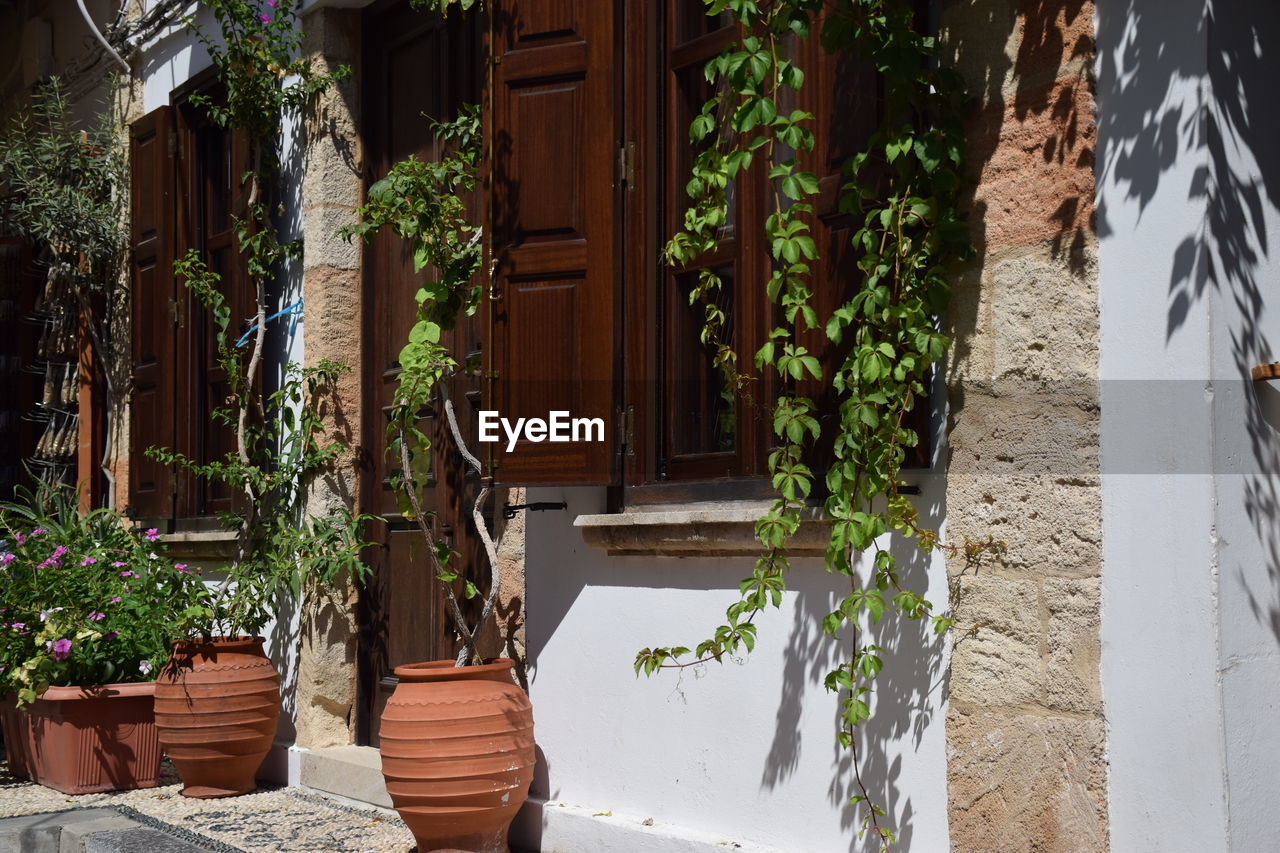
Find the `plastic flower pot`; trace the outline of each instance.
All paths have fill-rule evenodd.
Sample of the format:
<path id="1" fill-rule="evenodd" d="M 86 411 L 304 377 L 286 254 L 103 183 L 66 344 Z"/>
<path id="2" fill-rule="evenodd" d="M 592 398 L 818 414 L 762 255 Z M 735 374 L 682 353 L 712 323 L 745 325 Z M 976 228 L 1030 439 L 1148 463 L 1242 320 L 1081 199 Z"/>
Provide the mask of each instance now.
<path id="1" fill-rule="evenodd" d="M 30 706 L 19 710 L 12 699 L 6 702 L 2 718 L 7 757 L 11 773 L 68 794 L 80 794 L 153 787 L 158 784 L 161 756 L 154 715 L 154 683 L 128 683 L 86 687 L 51 687 Z"/>

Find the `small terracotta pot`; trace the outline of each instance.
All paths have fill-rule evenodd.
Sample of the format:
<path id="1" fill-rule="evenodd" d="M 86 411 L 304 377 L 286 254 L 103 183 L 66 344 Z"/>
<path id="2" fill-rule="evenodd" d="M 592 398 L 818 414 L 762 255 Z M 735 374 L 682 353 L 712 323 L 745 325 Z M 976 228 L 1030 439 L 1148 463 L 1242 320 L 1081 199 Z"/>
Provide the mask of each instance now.
<path id="1" fill-rule="evenodd" d="M 11 773 L 70 795 L 153 787 L 158 784 L 161 755 L 154 719 L 154 684 L 147 682 L 84 687 L 76 686 L 51 687 L 29 706 L 19 710 L 11 698 L 6 704 L 2 715 L 7 759 Z"/>
<path id="2" fill-rule="evenodd" d="M 279 679 L 276 670 L 264 653 L 262 638 L 219 638 L 206 643 L 193 641 L 176 643 L 170 659 L 157 681 L 155 711 L 160 741 L 185 783 L 182 793 L 187 797 L 210 798 L 239 795 L 256 789 L 255 775 L 271 747 L 276 732 L 280 706 Z"/>
<path id="3" fill-rule="evenodd" d="M 418 853 L 437 851 L 470 851 L 474 853 L 506 853 L 509 826 L 526 799 L 535 767 L 532 709 L 526 693 L 511 681 L 512 659 L 498 659 L 479 666 L 456 668 L 451 660 L 420 663 L 395 668 L 399 683 L 384 709 L 379 736 L 383 772 L 391 801 L 418 842 Z"/>

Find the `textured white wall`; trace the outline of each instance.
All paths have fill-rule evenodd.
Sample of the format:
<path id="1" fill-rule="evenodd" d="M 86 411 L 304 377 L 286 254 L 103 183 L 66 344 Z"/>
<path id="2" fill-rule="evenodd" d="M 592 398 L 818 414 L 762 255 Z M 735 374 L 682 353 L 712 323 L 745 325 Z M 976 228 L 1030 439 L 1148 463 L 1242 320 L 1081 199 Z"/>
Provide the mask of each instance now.
<path id="1" fill-rule="evenodd" d="M 1098 0 L 1099 216 L 1101 287 L 1104 508 L 1103 685 L 1109 731 L 1112 848 L 1119 851 L 1272 850 L 1280 819 L 1274 807 L 1274 781 L 1280 774 L 1280 731 L 1273 723 L 1280 700 L 1280 523 L 1276 472 L 1280 469 L 1280 389 L 1247 381 L 1250 365 L 1279 358 L 1280 321 L 1268 306 L 1276 279 L 1274 252 L 1280 215 L 1280 131 L 1267 106 L 1275 87 L 1280 16 L 1270 4 Z"/>
<path id="2" fill-rule="evenodd" d="M 818 559 L 796 559 L 783 605 L 760 618 L 759 645 L 746 661 L 636 679 L 631 666 L 637 649 L 657 645 L 693 645 L 722 619 L 724 608 L 735 599 L 738 580 L 750 574 L 752 559 L 613 557 L 585 545 L 571 521 L 578 514 L 600 512 L 604 494 L 598 489 L 538 489 L 529 491 L 529 501 L 569 501 L 569 511 L 529 513 L 526 558 L 529 666 L 540 765 L 533 795 L 596 812 L 612 812 L 620 824 L 650 818 L 673 833 L 698 834 L 785 851 L 839 851 L 861 849 L 844 803 L 850 795 L 846 756 L 835 744 L 836 701 L 820 684 L 832 661 L 832 645 L 820 634 L 819 621 L 848 590 L 847 580 L 826 574 Z M 942 652 L 915 622 L 906 625 L 899 652 L 886 658 L 863 776 L 882 801 L 886 790 L 906 850 L 942 850 L 948 848 L 941 670 Z M 944 567 L 919 560 L 909 574 L 928 578 L 930 599 L 941 605 L 946 600 Z M 936 480 L 925 489 L 924 505 L 939 492 Z"/>

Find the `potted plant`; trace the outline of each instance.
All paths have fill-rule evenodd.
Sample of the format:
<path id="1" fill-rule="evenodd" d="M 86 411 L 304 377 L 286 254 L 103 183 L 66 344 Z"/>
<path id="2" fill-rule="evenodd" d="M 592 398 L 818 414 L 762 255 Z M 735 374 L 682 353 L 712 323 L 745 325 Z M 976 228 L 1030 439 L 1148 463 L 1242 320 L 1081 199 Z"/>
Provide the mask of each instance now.
<path id="1" fill-rule="evenodd" d="M 308 516 L 302 508 L 314 477 L 329 470 L 346 447 L 342 441 L 321 442 L 321 399 L 330 393 L 344 366 L 331 361 L 308 369 L 288 364 L 279 388 L 267 397 L 265 415 L 239 432 L 238 449 L 215 463 L 199 464 L 183 455 L 153 447 L 147 453 L 208 481 L 221 482 L 245 494 L 244 510 L 223 514 L 221 523 L 236 535 L 236 553 L 219 578 L 211 577 L 206 597 L 183 614 L 184 639 L 176 642 L 156 684 L 156 719 L 162 745 L 184 781 L 184 796 L 206 798 L 240 795 L 254 790 L 256 773 L 272 746 L 280 710 L 279 677 L 259 634 L 279 610 L 281 599 L 331 587 L 350 577 L 361 583 L 368 571 L 358 556 L 367 543 L 358 534 L 367 517 L 342 511 L 324 517 Z M 217 316 L 225 309 L 217 289 L 206 289 L 213 274 L 192 264 L 188 280 Z M 235 358 L 224 329 L 218 334 L 223 363 L 232 377 L 244 369 Z M 239 380 L 240 395 L 218 416 L 234 424 L 239 406 L 247 406 L 251 385 Z"/>
<path id="2" fill-rule="evenodd" d="M 194 95 L 191 99 L 219 127 L 235 130 L 243 137 L 249 169 L 240 176 L 244 203 L 233 219 L 238 248 L 254 296 L 253 315 L 247 330 L 230 330 L 234 306 L 227 301 L 220 277 L 195 249 L 175 263 L 175 272 L 203 305 L 215 329 L 218 361 L 230 386 L 227 404 L 212 417 L 233 435 L 233 450 L 214 462 L 196 460 L 164 448 L 147 448 L 148 455 L 207 482 L 219 482 L 242 496 L 239 509 L 221 515 L 222 526 L 236 534 L 236 551 L 223 576 L 213 583 L 208 600 L 188 615 L 188 638 L 177 644 L 156 685 L 156 712 L 161 741 L 185 782 L 184 795 L 198 797 L 229 796 L 254 790 L 256 771 L 272 745 L 279 713 L 279 679 L 258 634 L 275 615 L 281 596 L 296 596 L 305 587 L 319 589 L 365 575 L 357 554 L 365 545 L 358 533 L 366 517 L 345 512 L 314 518 L 304 510 L 315 477 L 332 473 L 338 460 L 352 456 L 344 440 L 325 441 L 320 405 L 346 366 L 328 360 L 311 366 L 283 365 L 276 392 L 263 394 L 267 347 L 269 286 L 279 270 L 300 258 L 301 242 L 281 240 L 273 213 L 277 208 L 282 116 L 297 112 L 350 69 L 319 73 L 301 56 L 301 30 L 296 26 L 297 0 L 281 0 L 263 6 L 238 0 L 214 0 L 204 5 L 221 31 L 215 38 L 189 17 L 185 23 L 207 49 L 222 89 L 220 96 Z"/>
<path id="3" fill-rule="evenodd" d="M 478 308 L 480 288 L 473 282 L 482 272 L 481 229 L 469 223 L 462 197 L 474 189 L 481 141 L 479 112 L 467 106 L 453 122 L 433 124 L 434 133 L 451 154 L 434 162 L 403 160 L 369 190 L 367 203 L 357 211 L 361 222 L 343 235 L 368 237 L 385 225 L 411 244 L 417 272 L 428 268 L 439 273 L 418 291 L 416 322 L 399 357 L 401 372 L 388 427 L 391 451 L 397 454 L 401 471 L 392 479 L 401 496 L 406 516 L 415 520 L 427 547 L 422 550 L 439 583 L 461 645 L 456 659 L 417 663 L 395 668 L 398 684 L 382 715 L 379 741 L 387 792 L 422 850 L 506 851 L 509 825 L 527 797 L 534 770 L 533 712 L 527 695 L 512 679 L 513 660 L 479 658 L 476 640 L 493 611 L 500 587 L 498 552 L 482 511 L 490 487 L 480 487 L 472 505 L 472 517 L 489 565 L 488 589 L 474 624 L 465 619 L 458 596 L 479 597 L 477 585 L 450 568 L 451 549 L 435 535 L 434 522 L 423 510 L 419 493 L 428 481 L 431 439 L 420 425 L 420 413 L 429 406 L 442 410 L 458 453 L 477 474 L 483 474 L 481 462 L 467 449 L 443 380 L 463 367 L 442 342 L 442 333 Z"/>
<path id="4" fill-rule="evenodd" d="M 156 530 L 134 531 L 118 513 L 103 509 L 84 514 L 78 512 L 74 488 L 43 483 L 33 492 L 20 492 L 18 502 L 0 505 L 0 576 L 5 595 L 0 611 L 0 695 L 4 695 L 3 722 L 10 771 L 69 794 L 156 786 L 161 754 L 154 721 L 154 682 L 182 619 L 204 596 L 204 587 L 186 567 L 166 559 Z"/>

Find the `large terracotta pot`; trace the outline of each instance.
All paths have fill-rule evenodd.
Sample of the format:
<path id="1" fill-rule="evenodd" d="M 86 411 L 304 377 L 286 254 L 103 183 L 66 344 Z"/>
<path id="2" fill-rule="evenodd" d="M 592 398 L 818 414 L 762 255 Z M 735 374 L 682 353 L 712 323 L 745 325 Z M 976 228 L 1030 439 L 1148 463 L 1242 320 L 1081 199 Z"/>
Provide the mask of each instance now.
<path id="1" fill-rule="evenodd" d="M 262 638 L 236 638 L 176 643 L 169 662 L 156 682 L 155 712 L 160 741 L 182 778 L 185 796 L 203 798 L 234 796 L 256 789 L 255 775 L 272 744 L 280 710 L 279 677 L 263 650 Z"/>
<path id="2" fill-rule="evenodd" d="M 18 710 L 12 699 L 5 703 L 2 719 L 8 764 L 12 774 L 71 795 L 152 787 L 158 784 L 161 756 L 154 716 L 154 683 L 131 683 L 83 687 L 75 686 L 51 687 L 30 706 Z"/>
<path id="3" fill-rule="evenodd" d="M 419 853 L 435 851 L 469 851 L 473 853 L 507 853 L 507 829 L 527 797 L 535 766 L 532 709 L 526 693 L 510 679 L 513 660 L 500 658 L 482 665 L 458 668 L 450 660 L 419 663 L 395 668 L 399 683 L 384 709 L 379 736 L 383 771 L 389 798 L 417 840 Z"/>

